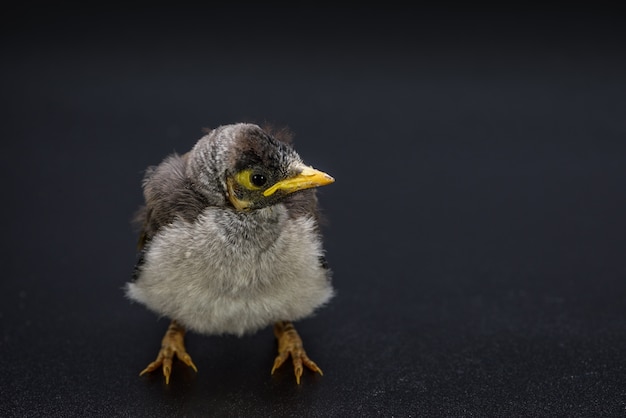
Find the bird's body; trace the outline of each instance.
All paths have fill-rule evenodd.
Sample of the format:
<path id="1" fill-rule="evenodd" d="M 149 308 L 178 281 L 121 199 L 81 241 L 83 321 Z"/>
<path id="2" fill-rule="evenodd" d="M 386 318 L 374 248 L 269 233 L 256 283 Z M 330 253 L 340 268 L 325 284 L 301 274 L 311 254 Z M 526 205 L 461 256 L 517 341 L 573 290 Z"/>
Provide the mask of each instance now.
<path id="1" fill-rule="evenodd" d="M 310 315 L 314 309 L 328 301 L 332 293 L 326 270 L 319 263 L 322 251 L 313 220 L 306 217 L 290 219 L 286 208 L 282 205 L 260 209 L 252 213 L 241 213 L 207 207 L 192 224 L 180 219 L 163 228 L 153 239 L 149 253 L 145 255 L 144 264 L 139 279 L 127 287 L 131 298 L 143 303 L 151 309 L 170 318 L 174 318 L 189 329 L 202 333 L 220 334 L 224 333 L 243 334 L 269 325 L 280 320 L 294 321 Z"/>
<path id="2" fill-rule="evenodd" d="M 139 216 L 143 229 L 140 244 L 141 256 L 135 271 L 135 279 L 127 284 L 126 295 L 162 316 L 172 319 L 174 328 L 179 329 L 181 344 L 185 329 L 207 334 L 244 334 L 274 324 L 275 330 L 310 315 L 334 296 L 329 271 L 326 265 L 318 221 L 317 204 L 314 188 L 332 182 L 332 178 L 303 164 L 293 149 L 255 125 L 235 124 L 217 128 L 201 139 L 188 154 L 169 156 L 158 166 L 149 170 L 144 180 L 145 205 Z M 151 371 L 162 365 L 168 381 L 169 374 L 161 354 L 146 370 Z M 186 363 L 195 368 L 185 350 L 172 342 L 172 351 L 189 358 Z M 302 351 L 304 364 L 320 371 Z"/>

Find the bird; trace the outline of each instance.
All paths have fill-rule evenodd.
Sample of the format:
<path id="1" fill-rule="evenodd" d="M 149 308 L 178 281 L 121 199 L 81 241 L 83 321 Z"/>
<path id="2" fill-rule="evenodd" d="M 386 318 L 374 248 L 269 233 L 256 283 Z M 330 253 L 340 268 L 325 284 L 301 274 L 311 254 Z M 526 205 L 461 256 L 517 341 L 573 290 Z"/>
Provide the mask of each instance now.
<path id="1" fill-rule="evenodd" d="M 296 382 L 300 384 L 304 367 L 322 375 L 320 367 L 308 357 L 294 322 L 311 316 L 334 297 L 331 268 L 327 264 L 321 228 L 322 217 L 316 192 L 318 187 L 333 183 L 335 178 L 304 163 L 292 145 L 290 129 L 240 122 L 203 130 L 203 135 L 185 154 L 171 153 L 158 164 L 145 169 L 142 185 L 144 201 L 139 208 L 134 219 L 138 226 L 137 260 L 131 277 L 125 285 L 125 296 L 170 321 L 156 358 L 140 372 L 140 376 L 161 369 L 165 382 L 169 385 L 174 360 L 178 359 L 197 372 L 197 368 L 185 347 L 185 334 L 189 331 L 206 335 L 247 335 L 271 326 L 277 342 L 277 354 L 271 369 L 271 375 L 291 356 Z"/>

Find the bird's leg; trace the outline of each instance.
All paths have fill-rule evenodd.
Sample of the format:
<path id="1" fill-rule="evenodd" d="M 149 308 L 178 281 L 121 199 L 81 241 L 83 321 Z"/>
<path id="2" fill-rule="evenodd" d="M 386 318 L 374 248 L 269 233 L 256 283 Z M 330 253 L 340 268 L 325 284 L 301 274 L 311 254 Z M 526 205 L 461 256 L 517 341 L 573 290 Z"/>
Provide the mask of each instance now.
<path id="1" fill-rule="evenodd" d="M 184 342 L 185 329 L 175 321 L 172 321 L 162 340 L 161 348 L 155 361 L 151 362 L 140 374 L 140 376 L 146 373 L 151 372 L 161 367 L 167 384 L 168 384 L 171 373 L 173 359 L 175 355 L 188 366 L 193 368 L 197 373 L 197 369 L 191 358 L 185 349 Z"/>
<path id="2" fill-rule="evenodd" d="M 291 355 L 295 373 L 297 384 L 300 384 L 300 379 L 303 373 L 303 364 L 313 371 L 323 375 L 322 371 L 307 355 L 303 347 L 302 340 L 291 322 L 285 321 L 281 321 L 274 324 L 274 333 L 278 341 L 278 354 L 275 360 L 271 373 L 273 374 L 275 370 L 281 366 L 290 354 Z"/>

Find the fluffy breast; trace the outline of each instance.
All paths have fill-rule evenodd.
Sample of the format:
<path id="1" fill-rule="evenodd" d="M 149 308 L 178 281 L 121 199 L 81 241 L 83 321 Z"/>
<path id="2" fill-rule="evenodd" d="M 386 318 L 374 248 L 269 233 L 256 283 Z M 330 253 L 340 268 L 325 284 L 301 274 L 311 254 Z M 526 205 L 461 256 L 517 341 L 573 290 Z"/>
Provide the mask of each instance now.
<path id="1" fill-rule="evenodd" d="M 145 261 L 136 281 L 127 284 L 127 296 L 144 304 L 150 309 L 162 315 L 175 319 L 190 329 L 205 333 L 231 333 L 239 335 L 256 330 L 280 320 L 298 320 L 311 314 L 332 297 L 333 293 L 327 270 L 321 266 L 319 260 L 323 255 L 323 249 L 312 218 L 306 217 L 290 218 L 284 206 L 275 206 L 250 213 L 208 208 L 192 223 L 180 219 L 160 230 L 152 240 L 145 255 Z"/>

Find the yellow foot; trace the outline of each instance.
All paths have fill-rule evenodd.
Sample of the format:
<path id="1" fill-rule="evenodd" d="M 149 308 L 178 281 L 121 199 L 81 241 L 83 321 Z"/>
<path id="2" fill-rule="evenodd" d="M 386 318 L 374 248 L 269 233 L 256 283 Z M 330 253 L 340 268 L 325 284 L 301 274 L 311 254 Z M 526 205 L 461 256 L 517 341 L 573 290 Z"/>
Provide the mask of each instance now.
<path id="1" fill-rule="evenodd" d="M 197 373 L 197 369 L 188 353 L 185 351 L 184 341 L 185 329 L 174 321 L 172 321 L 162 340 L 161 348 L 155 361 L 151 362 L 140 374 L 140 376 L 153 371 L 161 367 L 167 384 L 169 383 L 174 355 L 175 355 L 188 366 L 192 367 Z"/>
<path id="2" fill-rule="evenodd" d="M 300 384 L 300 379 L 303 373 L 303 364 L 310 369 L 323 375 L 321 370 L 307 355 L 303 347 L 302 340 L 291 322 L 277 322 L 274 326 L 274 333 L 278 341 L 278 354 L 275 360 L 271 373 L 272 373 L 283 364 L 289 355 L 291 355 L 295 373 L 297 384 Z"/>

